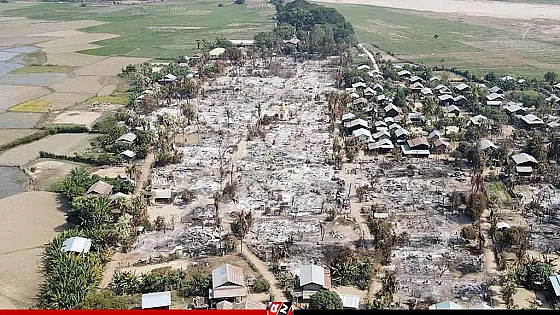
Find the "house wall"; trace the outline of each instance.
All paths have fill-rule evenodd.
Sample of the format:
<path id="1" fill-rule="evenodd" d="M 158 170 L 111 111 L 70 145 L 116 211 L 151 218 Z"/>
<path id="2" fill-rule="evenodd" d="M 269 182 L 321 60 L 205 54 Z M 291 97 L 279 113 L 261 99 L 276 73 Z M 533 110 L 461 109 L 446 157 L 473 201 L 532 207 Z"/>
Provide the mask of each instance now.
<path id="1" fill-rule="evenodd" d="M 318 291 L 322 289 L 322 286 L 317 284 L 307 284 L 303 286 L 301 286 L 301 290 L 304 291 Z"/>

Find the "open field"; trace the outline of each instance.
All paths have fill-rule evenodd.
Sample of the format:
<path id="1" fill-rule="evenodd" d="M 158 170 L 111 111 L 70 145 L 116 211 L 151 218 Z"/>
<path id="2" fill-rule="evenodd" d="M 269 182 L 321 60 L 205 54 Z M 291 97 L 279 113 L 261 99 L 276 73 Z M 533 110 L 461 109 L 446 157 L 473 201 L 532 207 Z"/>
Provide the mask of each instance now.
<path id="1" fill-rule="evenodd" d="M 31 129 L 3 129 L 5 130 L 0 130 L 0 146 L 8 143 L 18 139 L 29 135 L 36 132 L 35 130 Z"/>
<path id="2" fill-rule="evenodd" d="M 47 73 L 66 73 L 71 71 L 75 68 L 67 66 L 49 65 L 31 65 L 22 68 L 18 68 L 10 73 L 17 74 L 26 74 Z"/>
<path id="3" fill-rule="evenodd" d="M 41 255 L 45 244 L 52 238 L 65 222 L 64 215 L 59 209 L 61 205 L 57 194 L 45 192 L 25 192 L 0 200 L 0 309 L 22 309 L 31 307 L 34 303 L 34 298 L 42 281 L 42 276 L 39 268 Z"/>
<path id="4" fill-rule="evenodd" d="M 553 34 L 547 37 L 522 37 L 511 29 L 491 27 L 498 19 L 488 19 L 487 23 L 469 23 L 450 15 L 424 13 L 369 6 L 347 5 L 332 5 L 343 14 L 353 25 L 361 42 L 375 44 L 385 51 L 393 53 L 397 58 L 434 66 L 456 67 L 482 74 L 491 71 L 529 77 L 540 77 L 549 70 L 560 71 L 560 60 L 552 56 L 560 55 L 560 47 L 550 42 L 557 35 Z M 534 24 L 538 27 L 539 23 L 533 20 Z"/>
<path id="5" fill-rule="evenodd" d="M 272 17 L 275 11 L 272 6 L 260 6 L 238 5 L 231 3 L 223 3 L 225 7 L 217 8 L 217 2 L 208 0 L 201 0 L 188 3 L 160 4 L 136 6 L 94 5 L 82 8 L 77 4 L 69 4 L 41 3 L 20 9 L 0 11 L 1 15 L 14 17 L 19 16 L 50 21 L 95 20 L 109 23 L 82 29 L 89 33 L 117 34 L 121 36 L 95 42 L 90 48 L 86 42 L 76 42 L 71 49 L 80 48 L 88 54 L 106 56 L 112 55 L 138 57 L 147 57 L 161 59 L 173 59 L 181 55 L 192 53 L 197 49 L 197 40 L 206 40 L 210 41 L 221 36 L 232 39 L 251 39 L 256 32 L 272 28 L 273 22 Z M 45 32 L 43 36 L 59 35 Z M 119 10 L 106 10 L 115 8 Z"/>
<path id="6" fill-rule="evenodd" d="M 343 4 L 357 4 L 393 8 L 422 11 L 429 11 L 445 13 L 453 13 L 466 15 L 483 16 L 489 16 L 497 18 L 528 19 L 532 19 L 536 18 L 543 19 L 560 20 L 560 6 L 557 1 L 551 0 L 545 0 L 554 3 L 548 5 L 536 4 L 538 0 L 522 0 L 514 2 L 532 2 L 530 3 L 511 3 L 515 1 L 480 1 L 458 0 L 401 0 L 397 1 L 389 0 L 320 0 L 319 2 Z"/>
<path id="7" fill-rule="evenodd" d="M 41 121 L 43 117 L 42 113 L 16 112 L 2 112 L 0 115 L 0 129 L 29 129 L 34 128 Z"/>
<path id="8" fill-rule="evenodd" d="M 36 169 L 32 173 L 34 177 L 33 183 L 34 189 L 44 190 L 48 189 L 50 185 L 63 178 L 69 174 L 71 169 L 81 166 L 79 164 L 71 162 L 39 159 L 37 162 L 28 167 Z"/>
<path id="9" fill-rule="evenodd" d="M 84 134 L 59 134 L 50 136 L 34 142 L 11 149 L 5 152 L 0 155 L 0 165 L 24 165 L 34 160 L 39 157 L 39 151 L 45 151 L 57 154 L 71 155 L 75 152 L 81 152 L 90 146 L 89 141 L 96 135 Z"/>

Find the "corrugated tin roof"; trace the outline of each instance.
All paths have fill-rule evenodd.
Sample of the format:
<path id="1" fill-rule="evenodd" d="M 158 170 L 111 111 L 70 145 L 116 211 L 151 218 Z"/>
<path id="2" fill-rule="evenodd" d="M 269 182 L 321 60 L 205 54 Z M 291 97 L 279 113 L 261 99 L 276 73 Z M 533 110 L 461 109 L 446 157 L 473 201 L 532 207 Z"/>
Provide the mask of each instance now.
<path id="1" fill-rule="evenodd" d="M 225 48 L 224 48 L 219 47 L 215 48 L 210 51 L 209 50 L 209 55 L 212 56 L 218 56 L 224 53 L 225 52 Z"/>
<path id="2" fill-rule="evenodd" d="M 519 173 L 532 173 L 533 171 L 532 167 L 530 166 L 516 166 L 516 172 Z"/>
<path id="3" fill-rule="evenodd" d="M 538 117 L 532 114 L 528 114 L 526 115 L 521 117 L 521 118 L 525 123 L 530 124 L 544 124 L 544 121 Z"/>
<path id="4" fill-rule="evenodd" d="M 468 309 L 494 309 L 485 303 L 481 303 L 481 304 L 474 306 Z"/>
<path id="5" fill-rule="evenodd" d="M 495 93 L 503 93 L 503 91 L 500 87 L 496 86 L 494 86 L 488 90 L 490 91 L 488 92 Z"/>
<path id="6" fill-rule="evenodd" d="M 266 310 L 266 305 L 260 303 L 256 303 L 248 300 L 245 300 L 238 303 L 234 303 L 233 306 L 233 310 Z"/>
<path id="7" fill-rule="evenodd" d="M 91 247 L 91 239 L 80 237 L 73 237 L 66 239 L 63 243 L 63 247 L 60 249 L 65 252 L 87 253 L 88 253 Z"/>
<path id="8" fill-rule="evenodd" d="M 481 150 L 485 150 L 489 148 L 497 148 L 497 146 L 489 140 L 485 139 L 481 139 L 479 143 L 480 147 Z"/>
<path id="9" fill-rule="evenodd" d="M 119 137 L 116 141 L 121 141 L 132 142 L 138 137 L 133 133 L 127 133 Z"/>
<path id="10" fill-rule="evenodd" d="M 306 285 L 311 283 L 320 285 L 325 287 L 325 277 L 324 272 L 325 272 L 324 268 L 316 265 L 302 265 L 299 270 L 300 286 Z"/>
<path id="11" fill-rule="evenodd" d="M 517 164 L 520 164 L 528 162 L 538 163 L 536 159 L 532 156 L 526 153 L 520 153 L 512 156 L 513 161 Z"/>
<path id="12" fill-rule="evenodd" d="M 464 83 L 460 83 L 459 85 L 455 86 L 456 89 L 460 91 L 470 88 L 469 85 L 468 85 Z"/>
<path id="13" fill-rule="evenodd" d="M 86 195 L 89 194 L 94 194 L 105 195 L 107 196 L 111 194 L 113 187 L 113 186 L 103 181 L 99 181 L 95 183 L 86 191 Z"/>
<path id="14" fill-rule="evenodd" d="M 136 154 L 134 151 L 128 150 L 126 150 L 121 153 L 121 154 L 125 156 L 130 158 L 134 158 Z"/>
<path id="15" fill-rule="evenodd" d="M 341 119 L 343 121 L 355 119 L 356 116 L 352 113 L 347 113 L 343 115 Z"/>
<path id="16" fill-rule="evenodd" d="M 359 307 L 360 296 L 350 295 L 339 295 L 342 301 L 343 307 L 347 308 L 358 309 Z"/>
<path id="17" fill-rule="evenodd" d="M 142 300 L 141 305 L 142 303 L 142 309 L 148 309 L 162 307 L 170 306 L 171 304 L 171 291 L 166 291 L 164 292 L 160 292 L 143 294 L 142 296 Z"/>
<path id="18" fill-rule="evenodd" d="M 420 145 L 425 145 L 429 146 L 429 144 L 428 140 L 424 137 L 416 137 L 418 138 L 411 139 L 407 141 L 408 144 L 410 148 L 413 148 Z"/>
<path id="19" fill-rule="evenodd" d="M 244 281 L 244 274 L 242 269 L 238 267 L 234 266 L 230 264 L 225 264 L 221 266 L 216 268 L 212 272 L 212 287 L 215 289 L 228 283 L 232 283 L 232 284 L 240 286 L 244 286 L 245 282 Z"/>

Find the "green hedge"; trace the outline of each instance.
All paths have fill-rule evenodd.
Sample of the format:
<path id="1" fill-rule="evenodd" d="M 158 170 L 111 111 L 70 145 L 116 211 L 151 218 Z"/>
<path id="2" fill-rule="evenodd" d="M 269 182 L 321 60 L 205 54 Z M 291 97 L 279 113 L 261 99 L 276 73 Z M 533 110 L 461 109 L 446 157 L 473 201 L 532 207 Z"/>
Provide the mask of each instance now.
<path id="1" fill-rule="evenodd" d="M 63 155 L 59 155 L 43 151 L 40 151 L 39 154 L 40 158 L 46 158 L 64 160 L 80 163 L 90 164 L 96 166 L 113 165 L 120 164 L 121 160 L 120 156 L 116 156 L 111 154 L 104 153 L 100 154 L 76 155 L 72 156 Z"/>

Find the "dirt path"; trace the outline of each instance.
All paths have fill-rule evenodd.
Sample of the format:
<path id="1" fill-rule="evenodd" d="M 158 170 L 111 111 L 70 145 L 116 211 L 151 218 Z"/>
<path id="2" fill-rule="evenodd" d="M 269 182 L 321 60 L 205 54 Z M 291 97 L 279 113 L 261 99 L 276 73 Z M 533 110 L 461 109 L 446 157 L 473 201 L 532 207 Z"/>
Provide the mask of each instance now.
<path id="1" fill-rule="evenodd" d="M 242 248 L 242 252 L 245 259 L 253 265 L 262 276 L 265 279 L 270 283 L 270 292 L 274 297 L 274 301 L 287 301 L 287 300 L 283 292 L 276 287 L 277 281 L 273 273 L 269 269 L 269 267 L 250 251 L 248 247 L 243 243 Z M 241 247 L 239 244 L 236 251 L 241 253 Z"/>
<path id="2" fill-rule="evenodd" d="M 141 167 L 141 172 L 138 181 L 136 182 L 136 186 L 133 193 L 135 195 L 139 195 L 141 192 L 145 184 L 148 180 L 150 175 L 152 166 L 155 160 L 155 155 L 152 149 L 150 149 L 147 154 L 145 159 Z"/>
<path id="3" fill-rule="evenodd" d="M 373 65 L 375 71 L 379 71 L 379 68 L 377 64 L 373 54 L 366 48 L 365 48 L 364 44 L 361 44 L 361 43 L 357 45 L 364 51 L 370 60 Z"/>

